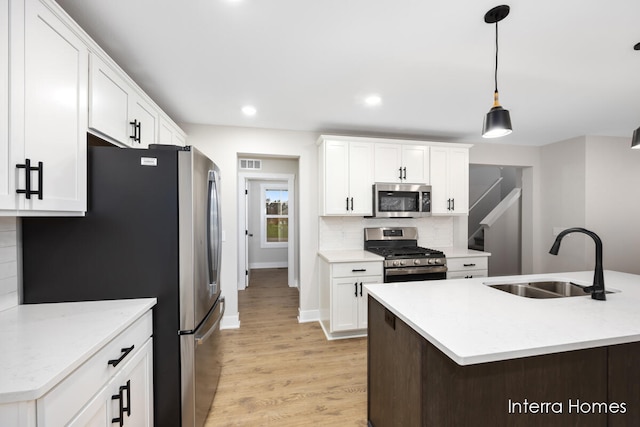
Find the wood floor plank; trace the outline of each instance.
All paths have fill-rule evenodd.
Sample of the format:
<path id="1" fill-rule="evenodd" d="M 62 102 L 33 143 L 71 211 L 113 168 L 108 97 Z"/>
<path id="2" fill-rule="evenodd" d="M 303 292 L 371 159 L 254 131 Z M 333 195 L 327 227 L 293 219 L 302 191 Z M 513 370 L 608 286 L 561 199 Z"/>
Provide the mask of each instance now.
<path id="1" fill-rule="evenodd" d="M 205 427 L 234 426 L 366 426 L 367 383 L 366 338 L 328 341 L 317 322 L 299 324 L 297 318 L 299 293 L 297 289 L 287 287 L 287 269 L 252 270 L 250 287 L 238 293 L 242 326 L 237 330 L 222 330 L 223 366 L 218 390 L 206 422 Z"/>

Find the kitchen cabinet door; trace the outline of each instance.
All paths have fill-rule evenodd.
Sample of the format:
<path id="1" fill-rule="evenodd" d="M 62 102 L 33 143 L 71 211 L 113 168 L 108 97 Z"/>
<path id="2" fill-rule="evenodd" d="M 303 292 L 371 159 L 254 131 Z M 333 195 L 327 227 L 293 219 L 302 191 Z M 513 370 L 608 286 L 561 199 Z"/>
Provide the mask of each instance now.
<path id="1" fill-rule="evenodd" d="M 430 158 L 430 168 L 432 192 L 432 213 L 437 214 L 452 215 L 459 214 L 463 215 L 468 214 L 468 149 L 451 147 L 435 146 L 431 147 Z"/>
<path id="2" fill-rule="evenodd" d="M 372 214 L 373 155 L 373 144 L 365 143 L 344 141 L 331 139 L 327 139 L 319 146 L 320 190 L 320 215 L 367 216 Z"/>
<path id="3" fill-rule="evenodd" d="M 20 195 L 17 204 L 20 211 L 71 211 L 80 212 L 86 210 L 86 148 L 88 72 L 88 49 L 81 39 L 72 31 L 39 0 L 11 1 L 12 10 L 10 43 L 11 47 L 11 79 L 12 98 L 10 107 L 12 127 L 11 136 L 13 167 L 18 164 L 25 165 L 29 159 L 33 168 L 43 164 L 39 171 L 31 171 L 24 167 L 17 171 L 18 179 L 14 189 L 25 189 L 28 173 L 32 190 L 39 191 L 40 195 Z"/>
<path id="4" fill-rule="evenodd" d="M 367 216 L 372 215 L 372 196 L 373 174 L 373 147 L 368 143 L 359 143 L 351 142 L 349 145 L 349 189 L 350 215 Z"/>
<path id="5" fill-rule="evenodd" d="M 418 183 L 425 184 L 429 183 L 429 147 L 422 145 L 414 145 L 392 144 L 376 143 L 374 146 L 374 182 L 395 182 Z"/>
<path id="6" fill-rule="evenodd" d="M 374 182 L 386 182 L 391 183 L 402 182 L 402 146 L 398 144 L 390 144 L 376 143 L 374 146 Z"/>
<path id="7" fill-rule="evenodd" d="M 121 76 L 96 55 L 91 53 L 90 60 L 89 128 L 124 144 L 130 145 L 131 126 L 129 120 L 130 89 Z"/>
<path id="8" fill-rule="evenodd" d="M 339 331 L 359 329 L 358 322 L 359 322 L 358 305 L 359 280 L 356 278 L 341 278 L 334 280 L 332 285 L 333 289 L 331 305 L 331 327 L 332 331 Z"/>
<path id="9" fill-rule="evenodd" d="M 409 183 L 429 184 L 430 180 L 430 176 L 429 171 L 430 167 L 429 160 L 430 162 L 429 153 L 430 151 L 428 146 L 406 145 L 402 145 L 402 152 L 403 181 Z"/>
<path id="10" fill-rule="evenodd" d="M 185 140 L 182 131 L 175 126 L 166 118 L 161 114 L 159 119 L 158 142 L 160 144 L 165 144 L 183 146 L 185 145 Z"/>
<path id="11" fill-rule="evenodd" d="M 0 208 L 7 209 L 17 209 L 16 203 L 18 199 L 15 192 L 15 165 L 12 165 L 9 134 L 9 90 L 10 92 L 9 80 L 9 1 L 3 1 L 0 5 L 0 118 L 0 160 L 0 179 Z"/>
<path id="12" fill-rule="evenodd" d="M 134 94 L 131 98 L 129 122 L 133 122 L 132 129 L 134 137 L 130 139 L 130 145 L 134 148 L 148 148 L 149 144 L 157 143 L 158 126 L 159 120 L 159 114 L 155 107 L 139 96 Z"/>

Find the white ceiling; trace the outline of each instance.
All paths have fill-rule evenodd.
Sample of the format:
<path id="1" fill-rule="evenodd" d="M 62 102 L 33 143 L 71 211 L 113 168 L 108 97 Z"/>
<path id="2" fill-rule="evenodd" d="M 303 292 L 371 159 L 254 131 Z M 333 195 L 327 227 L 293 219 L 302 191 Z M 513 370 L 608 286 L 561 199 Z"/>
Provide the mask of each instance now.
<path id="1" fill-rule="evenodd" d="M 501 104 L 511 112 L 514 133 L 498 140 L 483 140 L 480 136 L 483 118 L 492 105 L 495 26 L 484 23 L 484 14 L 500 2 L 481 0 L 57 0 L 61 5 L 175 121 L 180 122 L 384 136 L 428 138 L 445 141 L 542 145 L 581 135 L 630 136 L 640 124 L 640 53 L 632 48 L 640 39 L 640 0 L 510 0 L 511 14 L 499 24 L 499 87 Z M 373 92 L 383 97 L 380 107 L 366 107 L 362 99 Z M 259 111 L 252 118 L 242 115 L 241 106 L 252 103 Z"/>

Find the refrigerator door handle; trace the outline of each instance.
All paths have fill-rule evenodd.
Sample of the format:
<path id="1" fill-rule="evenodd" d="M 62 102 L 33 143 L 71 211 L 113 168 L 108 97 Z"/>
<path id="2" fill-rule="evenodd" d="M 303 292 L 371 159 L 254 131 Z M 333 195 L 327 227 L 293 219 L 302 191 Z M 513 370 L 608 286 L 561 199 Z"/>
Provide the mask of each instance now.
<path id="1" fill-rule="evenodd" d="M 216 171 L 210 170 L 208 176 L 208 211 L 207 215 L 208 249 L 209 282 L 211 289 L 211 294 L 214 295 L 218 292 L 218 288 L 220 271 L 219 270 L 221 257 L 220 244 L 221 239 L 220 220 L 220 207 L 218 191 L 218 187 L 219 177 Z"/>
<path id="2" fill-rule="evenodd" d="M 203 344 L 209 337 L 212 333 L 216 331 L 225 312 L 225 298 L 221 296 L 220 301 L 221 309 L 218 318 L 210 328 L 203 334 L 195 337 L 195 342 L 196 346 Z"/>

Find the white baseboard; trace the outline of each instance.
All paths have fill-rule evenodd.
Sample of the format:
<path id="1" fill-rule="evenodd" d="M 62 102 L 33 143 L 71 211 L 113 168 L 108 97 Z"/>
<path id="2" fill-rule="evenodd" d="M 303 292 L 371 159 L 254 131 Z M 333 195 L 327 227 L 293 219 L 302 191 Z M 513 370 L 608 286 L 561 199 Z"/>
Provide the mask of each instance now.
<path id="1" fill-rule="evenodd" d="M 240 323 L 239 314 L 237 313 L 233 315 L 227 314 L 224 315 L 220 323 L 220 328 L 221 330 L 226 329 L 236 329 L 240 328 Z"/>
<path id="2" fill-rule="evenodd" d="M 299 309 L 299 313 L 298 318 L 299 323 L 306 323 L 310 322 L 319 321 L 320 317 L 320 313 L 319 310 L 306 310 L 304 311 Z"/>
<path id="3" fill-rule="evenodd" d="M 254 263 L 250 263 L 249 266 L 250 269 L 258 269 L 279 268 L 287 268 L 288 266 L 288 262 L 284 261 L 282 262 L 270 262 Z"/>

